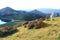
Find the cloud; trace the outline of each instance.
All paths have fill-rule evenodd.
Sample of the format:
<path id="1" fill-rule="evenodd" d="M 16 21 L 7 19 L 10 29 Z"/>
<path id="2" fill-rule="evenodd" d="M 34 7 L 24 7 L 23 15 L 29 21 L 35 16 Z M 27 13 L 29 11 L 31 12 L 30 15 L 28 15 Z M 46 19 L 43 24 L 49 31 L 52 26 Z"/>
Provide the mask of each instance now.
<path id="1" fill-rule="evenodd" d="M 11 7 L 11 8 L 19 10 L 20 9 L 24 9 L 22 10 L 26 9 L 30 9 L 43 8 L 49 8 L 60 9 L 59 3 L 60 5 L 60 0 L 0 0 L 0 9 L 7 6 Z"/>

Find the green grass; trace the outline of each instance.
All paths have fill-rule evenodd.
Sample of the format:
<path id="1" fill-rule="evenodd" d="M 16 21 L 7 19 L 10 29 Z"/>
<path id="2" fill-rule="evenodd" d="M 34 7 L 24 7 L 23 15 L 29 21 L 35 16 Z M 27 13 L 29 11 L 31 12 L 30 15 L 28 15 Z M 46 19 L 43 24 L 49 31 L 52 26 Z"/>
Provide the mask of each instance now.
<path id="1" fill-rule="evenodd" d="M 0 40 L 60 40 L 60 17 L 56 17 L 54 21 L 44 21 L 45 23 L 50 24 L 52 24 L 44 28 L 36 29 L 30 29 L 24 28 L 24 26 L 19 27 L 17 28 L 19 31 L 9 36 L 2 38 L 4 37 L 0 38 Z"/>

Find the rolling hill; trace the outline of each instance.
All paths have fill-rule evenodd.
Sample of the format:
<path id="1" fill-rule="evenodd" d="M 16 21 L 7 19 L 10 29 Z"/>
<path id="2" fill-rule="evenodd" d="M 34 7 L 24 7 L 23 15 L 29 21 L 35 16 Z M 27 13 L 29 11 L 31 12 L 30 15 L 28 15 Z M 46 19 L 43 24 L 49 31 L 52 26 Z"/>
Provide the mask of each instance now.
<path id="1" fill-rule="evenodd" d="M 31 29 L 24 28 L 24 26 L 19 27 L 17 28 L 18 30 L 19 31 L 9 36 L 4 37 L 0 38 L 0 40 L 60 40 L 60 18 L 59 20 L 60 17 L 56 17 L 54 21 L 45 21 L 47 20 L 43 21 L 48 24 L 51 24 L 45 27 L 46 28 L 34 29 L 35 28 Z"/>
<path id="2" fill-rule="evenodd" d="M 9 20 L 15 20 L 7 23 L 8 24 L 0 25 L 2 27 L 8 26 L 8 28 L 7 28 L 8 30 L 11 31 L 9 30 L 10 28 L 9 27 L 14 27 L 14 26 L 18 27 L 16 32 L 13 32 L 11 34 L 8 34 L 8 33 L 6 35 L 3 34 L 4 35 L 4 37 L 0 37 L 0 40 L 60 40 L 60 17 L 55 17 L 53 21 L 47 21 L 47 20 L 44 20 L 43 22 L 39 23 L 40 21 L 37 21 L 39 18 L 45 18 L 46 16 L 49 15 L 49 13 L 51 13 L 53 11 L 55 13 L 56 16 L 60 16 L 60 10 L 56 10 L 56 9 L 39 9 L 38 10 L 36 9 L 28 12 L 29 11 L 15 10 L 9 7 L 6 7 L 6 8 L 0 9 L 0 19 L 5 19 L 9 21 Z M 41 28 L 38 29 L 32 28 L 32 29 L 28 29 L 27 27 L 29 27 L 30 25 L 32 25 L 32 24 L 36 24 L 36 25 L 34 25 L 36 28 L 37 26 L 41 26 Z M 29 21 L 29 23 L 28 23 L 29 24 L 25 29 L 24 25 L 22 25 L 24 22 Z M 45 26 L 44 24 L 43 26 L 40 25 L 38 24 L 42 24 L 42 23 L 45 24 L 45 23 L 50 25 Z M 8 31 L 4 29 L 0 31 Z M 36 18 L 37 20 L 35 20 Z M 18 20 L 17 22 L 16 20 Z M 22 22 L 21 20 L 23 20 Z M 37 21 L 36 23 L 35 21 Z M 43 27 L 44 25 L 45 27 Z M 13 28 L 11 30 L 12 30 Z M 48 14 L 47 13 L 48 13 Z M 32 20 L 33 20 L 33 21 Z M 35 20 L 35 21 L 34 20 Z M 30 24 L 29 23 L 30 23 Z"/>
<path id="3" fill-rule="evenodd" d="M 56 9 L 42 8 L 44 9 L 37 9 L 29 11 L 19 10 L 15 10 L 9 7 L 5 7 L 7 8 L 0 9 L 0 19 L 4 18 L 2 19 L 13 20 L 11 19 L 16 20 L 22 20 L 29 21 L 34 20 L 40 18 L 46 18 L 48 14 L 49 15 L 51 12 L 54 12 L 54 16 L 60 16 L 60 10 Z"/>
<path id="4" fill-rule="evenodd" d="M 46 16 L 45 15 L 44 13 L 37 10 L 30 11 L 30 12 L 19 10 L 15 10 L 9 7 L 7 7 L 0 10 L 0 18 L 10 19 L 11 21 L 11 19 L 18 20 L 29 20 L 27 21 L 32 20 L 42 17 Z M 43 14 L 44 14 L 44 15 L 43 16 Z"/>

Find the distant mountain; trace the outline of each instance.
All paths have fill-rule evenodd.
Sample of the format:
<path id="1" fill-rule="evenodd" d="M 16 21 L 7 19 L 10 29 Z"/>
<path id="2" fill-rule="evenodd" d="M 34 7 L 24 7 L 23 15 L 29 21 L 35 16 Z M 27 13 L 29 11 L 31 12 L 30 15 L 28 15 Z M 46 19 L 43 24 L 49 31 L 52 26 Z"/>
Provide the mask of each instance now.
<path id="1" fill-rule="evenodd" d="M 40 11 L 35 9 L 35 10 L 30 11 L 29 13 L 32 14 L 37 14 L 41 16 L 41 17 L 45 17 L 46 15 L 46 14 Z"/>
<path id="2" fill-rule="evenodd" d="M 56 9 L 48 8 L 43 8 L 39 9 L 36 9 L 46 14 L 50 14 L 50 13 L 54 12 L 55 17 L 56 16 L 60 16 L 60 9 Z"/>
<path id="3" fill-rule="evenodd" d="M 33 10 L 31 11 L 21 15 L 22 18 L 20 19 L 22 19 L 25 20 L 23 19 L 28 20 L 34 20 L 40 18 L 44 18 L 45 17 L 44 13 L 41 12 L 37 10 Z"/>
<path id="4" fill-rule="evenodd" d="M 5 7 L 7 8 L 4 8 L 0 10 L 0 15 L 4 18 L 9 19 L 13 19 L 26 20 L 32 20 L 42 17 L 44 17 L 42 12 L 38 11 L 39 10 L 34 10 L 27 12 L 28 11 L 19 10 L 15 10 L 9 7 Z"/>
<path id="5" fill-rule="evenodd" d="M 9 7 L 7 7 L 0 10 L 0 13 L 1 11 L 0 15 L 8 15 L 13 14 L 17 14 L 17 12 L 11 8 Z"/>
<path id="6" fill-rule="evenodd" d="M 44 13 L 49 13 L 53 12 L 58 13 L 56 12 L 60 13 L 60 9 L 56 9 L 48 8 L 39 8 L 41 9 L 36 9 Z"/>
<path id="7" fill-rule="evenodd" d="M 0 9 L 0 18 L 10 19 L 14 19 L 18 20 L 16 19 L 21 20 L 34 20 L 40 18 L 44 18 L 52 12 L 54 12 L 56 16 L 60 16 L 60 10 L 56 9 L 51 9 L 47 8 L 37 9 L 29 11 L 19 10 L 15 10 L 9 7 L 5 7 L 7 8 Z"/>

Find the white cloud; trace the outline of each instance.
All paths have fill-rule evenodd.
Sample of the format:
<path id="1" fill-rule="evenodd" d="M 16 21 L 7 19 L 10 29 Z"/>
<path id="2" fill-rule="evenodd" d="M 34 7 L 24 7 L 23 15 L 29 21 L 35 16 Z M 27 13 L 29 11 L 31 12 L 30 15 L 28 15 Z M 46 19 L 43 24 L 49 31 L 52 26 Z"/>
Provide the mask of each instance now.
<path id="1" fill-rule="evenodd" d="M 43 8 L 49 8 L 60 9 L 60 5 L 58 4 L 60 4 L 60 0 L 0 0 L 0 9 L 4 7 L 10 6 L 9 7 L 19 10 L 20 9 L 30 9 Z"/>

